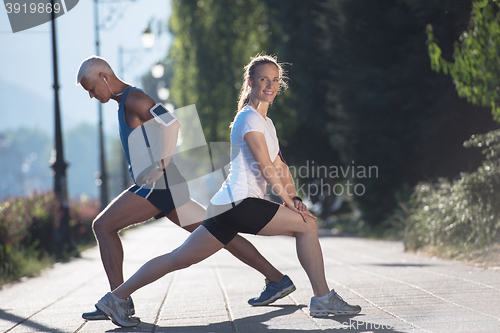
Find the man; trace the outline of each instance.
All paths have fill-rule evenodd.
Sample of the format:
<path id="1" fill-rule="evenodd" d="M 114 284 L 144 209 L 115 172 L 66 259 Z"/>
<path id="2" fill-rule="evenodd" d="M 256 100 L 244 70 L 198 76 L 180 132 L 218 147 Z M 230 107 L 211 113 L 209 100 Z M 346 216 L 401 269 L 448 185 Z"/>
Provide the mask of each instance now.
<path id="1" fill-rule="evenodd" d="M 106 60 L 97 56 L 91 56 L 83 61 L 78 71 L 76 84 L 81 85 L 89 94 L 90 98 L 96 98 L 102 103 L 106 103 L 111 99 L 117 101 L 121 143 L 135 184 L 115 198 L 96 218 L 93 223 L 93 228 L 98 244 L 105 271 L 112 291 L 124 282 L 123 273 L 123 249 L 118 233 L 122 229 L 155 217 L 166 216 L 169 220 L 190 232 L 194 231 L 205 218 L 205 209 L 189 197 L 187 186 L 173 195 L 169 187 L 173 186 L 172 179 L 183 179 L 174 163 L 170 160 L 176 146 L 180 124 L 174 117 L 167 123 L 151 109 L 156 106 L 155 101 L 141 90 L 126 83 L 117 77 Z M 291 280 L 273 267 L 257 250 L 251 243 L 241 236 L 237 236 L 225 248 L 243 262 L 262 273 L 266 278 L 266 287 L 258 298 L 253 298 L 248 301 L 251 305 L 266 305 L 293 292 L 295 288 Z M 92 320 L 108 319 L 99 310 L 82 314 L 83 319 Z M 159 132 L 160 144 L 149 141 L 146 128 L 155 129 Z M 129 298 L 129 315 L 135 314 L 132 298 Z M 151 150 L 157 151 L 156 158 L 152 157 Z M 183 218 L 183 224 L 179 218 L 181 214 Z M 166 111 L 166 116 L 173 116 Z"/>

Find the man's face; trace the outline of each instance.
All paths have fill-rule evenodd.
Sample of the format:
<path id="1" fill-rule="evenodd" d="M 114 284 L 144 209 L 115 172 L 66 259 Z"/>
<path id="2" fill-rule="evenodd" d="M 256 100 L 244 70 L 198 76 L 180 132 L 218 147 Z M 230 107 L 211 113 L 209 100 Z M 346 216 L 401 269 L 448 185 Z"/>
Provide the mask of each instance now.
<path id="1" fill-rule="evenodd" d="M 111 96 L 108 88 L 106 84 L 102 78 L 92 79 L 83 78 L 80 83 L 83 88 L 89 93 L 89 98 L 95 98 L 102 103 L 106 103 L 110 100 Z"/>

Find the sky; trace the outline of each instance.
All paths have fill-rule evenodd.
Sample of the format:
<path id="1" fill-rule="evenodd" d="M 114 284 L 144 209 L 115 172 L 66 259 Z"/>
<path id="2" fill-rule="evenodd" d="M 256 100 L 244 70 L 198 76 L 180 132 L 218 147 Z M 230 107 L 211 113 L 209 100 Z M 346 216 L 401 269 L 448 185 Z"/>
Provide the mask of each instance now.
<path id="1" fill-rule="evenodd" d="M 12 33 L 6 10 L 3 6 L 0 11 L 0 131 L 17 128 L 22 126 L 39 129 L 53 135 L 54 104 L 51 32 L 51 26 L 49 22 L 22 32 Z M 150 50 L 144 51 L 141 45 L 141 35 L 150 20 L 167 22 L 171 12 L 170 0 L 138 0 L 118 1 L 100 0 L 99 9 L 100 22 L 103 26 L 100 32 L 101 56 L 107 59 L 118 75 L 119 73 L 119 46 L 124 47 L 125 81 L 134 85 L 140 86 L 140 76 L 149 70 L 154 63 L 166 56 L 173 37 L 167 32 L 157 36 L 155 44 Z M 79 86 L 75 85 L 77 71 L 81 62 L 87 57 L 95 54 L 94 1 L 82 0 L 71 10 L 56 20 L 59 65 L 60 103 L 63 131 L 71 128 L 83 122 L 97 124 L 97 100 L 91 100 L 86 92 Z M 117 105 L 111 101 L 103 107 L 103 121 L 106 135 L 118 136 Z M 153 31 L 157 30 L 154 24 Z"/>

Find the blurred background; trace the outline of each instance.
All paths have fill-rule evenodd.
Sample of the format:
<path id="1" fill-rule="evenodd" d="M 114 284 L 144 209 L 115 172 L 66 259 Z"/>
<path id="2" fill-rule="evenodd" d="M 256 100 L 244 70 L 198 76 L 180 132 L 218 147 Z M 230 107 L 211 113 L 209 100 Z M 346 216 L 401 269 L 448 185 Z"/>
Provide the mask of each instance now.
<path id="1" fill-rule="evenodd" d="M 64 148 L 68 169 L 68 194 L 71 199 L 100 199 L 98 127 L 97 104 L 75 82 L 76 72 L 82 60 L 95 53 L 96 30 L 95 11 L 97 5 L 101 54 L 124 80 L 142 88 L 155 99 L 176 108 L 196 103 L 207 141 L 229 141 L 229 125 L 235 114 L 244 66 L 259 52 L 277 55 L 289 74 L 289 89 L 276 99 L 268 114 L 276 125 L 282 151 L 288 164 L 296 168 L 314 165 L 329 168 L 355 168 L 356 174 L 319 175 L 310 173 L 295 180 L 304 190 L 309 185 L 362 184 L 363 195 L 343 193 L 300 193 L 320 218 L 320 224 L 337 232 L 404 230 L 417 183 L 437 184 L 439 180 L 459 181 L 462 172 L 471 173 L 483 164 L 481 149 L 465 148 L 463 143 L 474 134 L 489 132 L 498 128 L 489 102 L 460 97 L 456 90 L 457 78 L 431 64 L 432 57 L 453 63 L 458 47 L 474 16 L 473 3 L 491 4 L 494 16 L 498 14 L 497 1 L 445 0 L 286 0 L 165 0 L 79 1 L 74 9 L 57 19 L 60 91 Z M 0 171 L 0 201 L 52 189 L 52 172 L 48 165 L 54 144 L 52 59 L 49 23 L 13 35 L 6 14 L 0 9 Z M 109 195 L 107 202 L 126 187 L 121 147 L 119 143 L 116 104 L 111 101 L 102 108 Z M 363 176 L 357 172 L 374 166 L 378 172 Z M 439 46 L 439 54 L 429 54 L 432 43 Z M 144 44 L 144 34 L 154 34 L 154 40 Z M 491 76 L 489 70 L 483 68 L 483 74 Z"/>

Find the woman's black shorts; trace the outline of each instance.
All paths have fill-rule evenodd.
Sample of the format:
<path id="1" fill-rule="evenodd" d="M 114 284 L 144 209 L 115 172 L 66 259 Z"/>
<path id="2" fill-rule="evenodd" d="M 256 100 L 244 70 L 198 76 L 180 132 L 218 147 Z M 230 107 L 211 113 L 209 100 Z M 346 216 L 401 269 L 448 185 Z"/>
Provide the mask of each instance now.
<path id="1" fill-rule="evenodd" d="M 258 198 L 246 198 L 241 201 L 235 203 L 224 205 L 215 205 L 209 204 L 207 211 L 208 218 L 202 224 L 212 235 L 225 245 L 229 243 L 239 232 L 253 234 L 257 234 L 262 228 L 268 224 L 278 211 L 280 205 L 274 202 Z"/>

